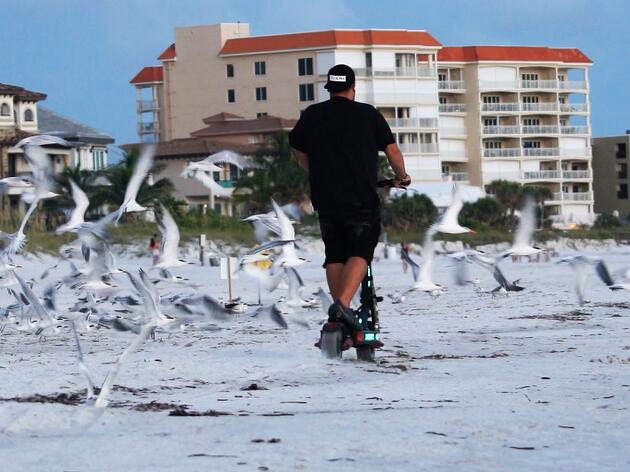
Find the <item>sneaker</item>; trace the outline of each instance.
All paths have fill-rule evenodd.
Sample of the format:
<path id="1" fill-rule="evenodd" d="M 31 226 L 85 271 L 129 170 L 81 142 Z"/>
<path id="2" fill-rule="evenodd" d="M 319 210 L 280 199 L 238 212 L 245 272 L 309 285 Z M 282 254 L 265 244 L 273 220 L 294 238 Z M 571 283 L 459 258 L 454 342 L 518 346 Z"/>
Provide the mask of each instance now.
<path id="1" fill-rule="evenodd" d="M 351 309 L 343 307 L 343 305 L 339 301 L 335 301 L 330 307 L 328 311 L 329 321 L 334 322 L 342 322 L 349 328 L 354 331 L 361 330 L 363 329 L 359 323 L 354 313 Z"/>

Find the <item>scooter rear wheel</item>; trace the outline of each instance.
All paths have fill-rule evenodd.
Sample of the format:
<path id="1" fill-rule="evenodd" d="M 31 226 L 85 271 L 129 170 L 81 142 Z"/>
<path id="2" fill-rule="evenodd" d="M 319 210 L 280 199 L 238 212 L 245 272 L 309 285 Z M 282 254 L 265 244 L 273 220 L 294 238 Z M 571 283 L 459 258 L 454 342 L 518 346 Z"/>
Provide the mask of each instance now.
<path id="1" fill-rule="evenodd" d="M 332 359 L 341 359 L 342 355 L 342 346 L 343 338 L 341 330 L 333 330 L 335 331 L 322 332 L 321 337 L 320 343 L 320 347 L 322 354 L 325 358 Z"/>
<path id="2" fill-rule="evenodd" d="M 356 346 L 357 359 L 364 362 L 375 362 L 375 349 L 369 346 Z"/>

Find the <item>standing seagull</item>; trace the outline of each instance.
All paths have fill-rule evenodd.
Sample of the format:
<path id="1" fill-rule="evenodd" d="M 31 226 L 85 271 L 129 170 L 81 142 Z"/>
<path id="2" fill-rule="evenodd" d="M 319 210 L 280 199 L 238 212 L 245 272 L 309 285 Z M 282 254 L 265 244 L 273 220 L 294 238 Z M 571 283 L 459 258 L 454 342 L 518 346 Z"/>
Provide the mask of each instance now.
<path id="1" fill-rule="evenodd" d="M 115 221 L 118 222 L 124 213 L 139 212 L 146 211 L 147 208 L 139 205 L 136 200 L 141 186 L 153 164 L 153 157 L 155 153 L 155 145 L 146 145 L 142 150 L 139 157 L 136 162 L 132 176 L 128 184 L 123 202 L 120 207 Z"/>
<path id="2" fill-rule="evenodd" d="M 475 233 L 475 231 L 467 227 L 461 226 L 458 221 L 458 217 L 460 212 L 463 207 L 463 202 L 460 193 L 460 187 L 456 184 L 453 189 L 453 197 L 452 202 L 440 219 L 430 227 L 435 231 L 450 234 L 454 234 Z"/>

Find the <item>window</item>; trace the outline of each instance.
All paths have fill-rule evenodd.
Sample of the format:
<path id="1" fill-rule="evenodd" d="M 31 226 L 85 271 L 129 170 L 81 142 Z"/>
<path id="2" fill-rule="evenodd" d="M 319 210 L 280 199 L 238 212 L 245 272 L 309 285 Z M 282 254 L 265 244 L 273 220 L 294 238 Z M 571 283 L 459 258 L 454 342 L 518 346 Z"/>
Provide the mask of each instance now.
<path id="1" fill-rule="evenodd" d="M 438 81 L 444 82 L 447 81 L 447 74 L 443 73 L 439 73 L 438 76 Z"/>
<path id="2" fill-rule="evenodd" d="M 447 104 L 447 98 L 445 97 L 439 97 L 439 104 Z"/>
<path id="3" fill-rule="evenodd" d="M 301 58 L 299 59 L 298 60 L 298 72 L 299 76 L 313 75 L 313 62 L 312 58 Z"/>
<path id="4" fill-rule="evenodd" d="M 2 104 L 0 107 L 0 116 L 10 116 L 10 108 L 8 104 L 6 103 L 2 103 Z"/>
<path id="5" fill-rule="evenodd" d="M 538 81 L 539 77 L 539 75 L 534 73 L 526 73 L 522 74 L 522 80 L 525 81 Z"/>
<path id="6" fill-rule="evenodd" d="M 234 103 L 235 101 L 235 90 L 233 89 L 228 89 L 227 92 L 227 99 L 228 103 Z"/>
<path id="7" fill-rule="evenodd" d="M 33 122 L 34 120 L 34 115 L 32 110 L 30 109 L 26 109 L 24 113 L 24 121 L 27 122 Z"/>
<path id="8" fill-rule="evenodd" d="M 497 118 L 487 118 L 485 119 L 484 120 L 484 126 L 497 126 Z"/>
<path id="9" fill-rule="evenodd" d="M 484 96 L 482 97 L 483 103 L 500 103 L 500 97 L 498 96 Z"/>
<path id="10" fill-rule="evenodd" d="M 540 119 L 538 118 L 524 118 L 523 121 L 523 125 L 526 126 L 539 126 L 540 124 Z"/>
<path id="11" fill-rule="evenodd" d="M 93 170 L 100 170 L 104 168 L 105 166 L 105 152 L 102 150 L 93 150 L 92 155 L 92 164 Z"/>
<path id="12" fill-rule="evenodd" d="M 626 179 L 627 177 L 627 164 L 625 163 L 617 163 L 616 166 L 617 178 L 622 179 Z"/>
<path id="13" fill-rule="evenodd" d="M 257 87 L 256 90 L 256 100 L 259 101 L 263 101 L 267 100 L 267 96 L 266 87 Z"/>
<path id="14" fill-rule="evenodd" d="M 411 53 L 395 53 L 395 62 L 396 68 L 401 68 L 406 69 L 413 68 L 415 64 L 416 60 L 415 54 Z"/>
<path id="15" fill-rule="evenodd" d="M 616 158 L 621 159 L 625 159 L 626 157 L 626 143 L 617 143 L 615 146 Z"/>
<path id="16" fill-rule="evenodd" d="M 524 95 L 523 97 L 522 95 L 522 103 L 528 103 L 526 104 L 535 103 L 539 103 L 539 97 L 537 96 Z"/>
<path id="17" fill-rule="evenodd" d="M 541 148 L 541 142 L 539 141 L 523 141 L 523 148 L 527 148 L 529 149 L 534 148 L 538 149 Z"/>
<path id="18" fill-rule="evenodd" d="M 299 87 L 299 100 L 302 101 L 313 101 L 314 99 L 314 85 L 312 84 L 300 84 Z"/>
<path id="19" fill-rule="evenodd" d="M 372 68 L 372 52 L 366 52 L 365 55 L 365 62 L 367 70 Z"/>
<path id="20" fill-rule="evenodd" d="M 257 118 L 261 118 L 269 115 L 268 114 L 267 112 L 258 112 L 256 115 Z"/>
<path id="21" fill-rule="evenodd" d="M 485 141 L 484 144 L 484 149 L 501 149 L 502 147 L 502 142 L 500 141 Z"/>
<path id="22" fill-rule="evenodd" d="M 255 75 L 266 75 L 266 62 L 264 61 L 256 61 L 254 64 L 254 69 Z"/>
<path id="23" fill-rule="evenodd" d="M 620 184 L 617 184 L 616 191 L 617 189 L 617 198 L 620 199 L 628 199 L 628 184 L 624 183 Z"/>
<path id="24" fill-rule="evenodd" d="M 565 104 L 566 102 L 566 97 L 561 96 L 560 98 L 559 96 L 559 100 L 558 98 L 560 104 Z"/>
<path id="25" fill-rule="evenodd" d="M 227 64 L 226 67 L 226 76 L 230 78 L 230 77 L 234 77 L 234 68 L 233 64 Z"/>

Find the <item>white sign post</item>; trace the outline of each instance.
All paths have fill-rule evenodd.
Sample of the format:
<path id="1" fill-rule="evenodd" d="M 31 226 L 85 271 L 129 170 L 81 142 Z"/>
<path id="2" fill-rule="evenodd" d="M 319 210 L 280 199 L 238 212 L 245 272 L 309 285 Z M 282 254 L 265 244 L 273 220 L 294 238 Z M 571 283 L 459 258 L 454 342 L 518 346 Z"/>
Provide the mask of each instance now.
<path id="1" fill-rule="evenodd" d="M 222 257 L 220 263 L 220 278 L 223 280 L 228 280 L 228 302 L 232 304 L 232 279 L 238 279 L 238 275 L 236 271 L 238 267 L 238 263 L 237 258 L 233 257 Z"/>

